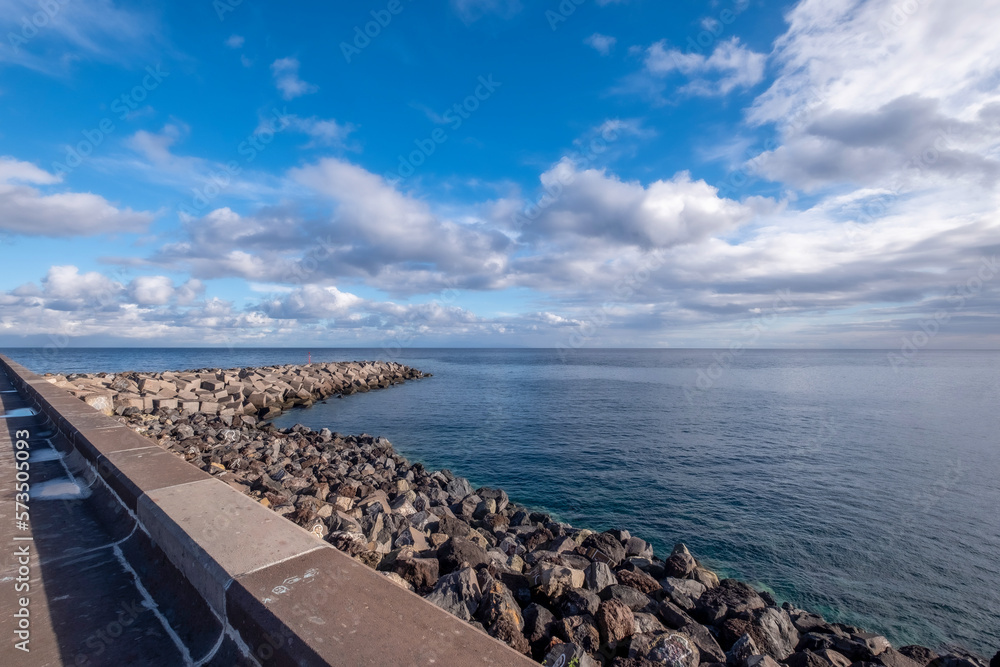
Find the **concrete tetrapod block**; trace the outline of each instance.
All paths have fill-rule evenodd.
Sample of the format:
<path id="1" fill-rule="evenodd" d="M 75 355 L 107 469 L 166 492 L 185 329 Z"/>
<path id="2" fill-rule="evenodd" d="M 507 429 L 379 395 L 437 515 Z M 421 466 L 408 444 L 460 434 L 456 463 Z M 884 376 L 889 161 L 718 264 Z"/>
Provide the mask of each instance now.
<path id="1" fill-rule="evenodd" d="M 332 546 L 217 479 L 207 479 L 151 491 L 139 499 L 137 513 L 141 522 L 168 558 L 188 579 L 221 617 L 225 615 L 225 590 L 231 579 L 316 549 L 334 550 Z"/>

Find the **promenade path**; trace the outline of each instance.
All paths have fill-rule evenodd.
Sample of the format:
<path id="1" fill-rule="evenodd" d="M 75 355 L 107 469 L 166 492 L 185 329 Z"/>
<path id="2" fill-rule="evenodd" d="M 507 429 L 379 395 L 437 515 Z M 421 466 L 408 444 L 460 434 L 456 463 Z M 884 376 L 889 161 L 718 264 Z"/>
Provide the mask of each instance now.
<path id="1" fill-rule="evenodd" d="M 151 546 L 134 519 L 105 489 L 60 435 L 44 415 L 38 415 L 0 369 L 0 563 L 0 664 L 5 666 L 80 665 L 237 665 L 243 662 L 230 639 L 223 642 L 222 627 L 193 588 Z M 27 450 L 30 485 L 28 507 L 17 506 L 16 454 Z M 26 634 L 15 634 L 26 623 Z M 18 440 L 28 445 L 19 451 Z"/>

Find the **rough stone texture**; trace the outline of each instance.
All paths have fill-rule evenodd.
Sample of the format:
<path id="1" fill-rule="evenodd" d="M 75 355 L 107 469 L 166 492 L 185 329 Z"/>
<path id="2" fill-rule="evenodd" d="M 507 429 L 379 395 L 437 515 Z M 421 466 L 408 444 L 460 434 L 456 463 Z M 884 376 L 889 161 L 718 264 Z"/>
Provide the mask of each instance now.
<path id="1" fill-rule="evenodd" d="M 551 648 L 545 656 L 543 663 L 546 667 L 567 667 L 570 665 L 576 665 L 579 667 L 598 667 L 599 663 L 589 656 L 587 652 L 580 646 L 572 643 L 561 643 Z"/>
<path id="2" fill-rule="evenodd" d="M 634 637 L 629 648 L 629 658 L 640 660 L 645 660 L 657 665 L 664 665 L 670 667 L 696 667 L 700 664 L 699 651 L 690 638 L 683 634 L 675 632 L 669 632 L 657 635 L 639 635 Z"/>
<path id="3" fill-rule="evenodd" d="M 679 543 L 675 546 L 673 551 L 664 564 L 666 574 L 671 577 L 684 578 L 694 571 L 697 565 L 696 561 L 684 544 Z"/>
<path id="4" fill-rule="evenodd" d="M 738 639 L 726 653 L 727 664 L 733 667 L 748 667 L 747 663 L 750 658 L 755 655 L 759 655 L 759 652 L 753 640 L 749 634 L 745 634 Z"/>
<path id="5" fill-rule="evenodd" d="M 617 572 L 617 577 L 620 584 L 628 586 L 640 591 L 646 594 L 650 594 L 661 589 L 661 584 L 655 579 L 641 570 L 628 570 L 622 569 Z"/>
<path id="6" fill-rule="evenodd" d="M 433 591 L 426 599 L 465 621 L 471 621 L 480 603 L 482 595 L 475 573 L 470 567 L 441 577 L 438 581 Z"/>
<path id="7" fill-rule="evenodd" d="M 631 609 L 620 602 L 612 599 L 601 603 L 596 615 L 597 626 L 600 632 L 601 641 L 605 643 L 619 641 L 633 634 L 635 627 L 635 618 Z"/>
<path id="8" fill-rule="evenodd" d="M 554 626 L 555 634 L 568 643 L 575 643 L 589 653 L 596 653 L 600 647 L 600 635 L 594 617 L 588 614 L 568 617 L 556 622 Z"/>
<path id="9" fill-rule="evenodd" d="M 585 538 L 581 545 L 586 556 L 590 559 L 606 563 L 613 568 L 618 566 L 625 558 L 626 552 L 621 542 L 609 533 L 595 533 Z"/>
<path id="10" fill-rule="evenodd" d="M 489 562 L 489 556 L 484 548 L 468 539 L 453 537 L 446 542 L 438 551 L 438 557 L 443 572 L 451 572 L 464 567 L 476 567 Z"/>
<path id="11" fill-rule="evenodd" d="M 598 592 L 598 593 L 608 586 L 618 584 L 618 581 L 614 573 L 606 563 L 595 561 L 585 569 L 585 584 L 588 589 Z"/>
<path id="12" fill-rule="evenodd" d="M 794 652 L 800 639 L 799 633 L 793 625 L 787 612 L 774 607 L 769 607 L 759 612 L 753 614 L 754 638 L 759 649 L 777 660 L 783 660 Z"/>
<path id="13" fill-rule="evenodd" d="M 921 665 L 925 666 L 939 655 L 937 652 L 925 647 L 917 645 L 908 645 L 898 649 L 900 653 Z M 1000 667 L 1000 652 L 991 660 L 990 667 Z"/>
<path id="14" fill-rule="evenodd" d="M 764 600 L 755 590 L 745 583 L 731 579 L 727 579 L 720 582 L 719 586 L 708 590 L 699 597 L 696 606 L 697 612 L 703 622 L 714 624 L 727 616 L 762 609 L 766 606 Z"/>

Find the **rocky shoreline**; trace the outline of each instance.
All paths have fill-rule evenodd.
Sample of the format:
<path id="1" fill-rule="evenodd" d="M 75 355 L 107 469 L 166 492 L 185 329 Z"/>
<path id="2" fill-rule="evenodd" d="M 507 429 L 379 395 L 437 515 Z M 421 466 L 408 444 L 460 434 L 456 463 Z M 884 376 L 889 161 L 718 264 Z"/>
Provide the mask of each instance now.
<path id="1" fill-rule="evenodd" d="M 289 408 L 430 376 L 394 362 L 354 362 L 223 370 L 45 376 L 97 409 L 117 417 L 140 433 L 317 535 L 385 576 L 545 665 L 639 667 L 648 665 L 758 667 L 856 667 L 1000 667 L 1000 652 L 990 661 L 954 646 L 941 653 L 922 646 L 892 647 L 884 637 L 798 609 L 735 579 L 720 579 L 679 544 L 663 560 L 655 556 L 651 544 L 623 529 L 600 532 L 575 528 L 512 502 L 502 489 L 474 488 L 468 481 L 446 470 L 430 471 L 399 456 L 385 438 L 312 430 L 299 425 L 281 430 L 266 422 Z"/>

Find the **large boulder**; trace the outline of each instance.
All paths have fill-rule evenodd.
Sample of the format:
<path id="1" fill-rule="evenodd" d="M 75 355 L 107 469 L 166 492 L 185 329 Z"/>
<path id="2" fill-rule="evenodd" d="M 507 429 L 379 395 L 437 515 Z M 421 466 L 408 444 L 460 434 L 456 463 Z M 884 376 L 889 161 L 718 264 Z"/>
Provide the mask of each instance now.
<path id="1" fill-rule="evenodd" d="M 608 564 L 598 561 L 590 564 L 585 570 L 585 586 L 589 589 L 598 592 L 598 593 L 608 586 L 614 585 L 619 583 L 614 573 Z"/>
<path id="2" fill-rule="evenodd" d="M 464 538 L 452 537 L 438 551 L 438 558 L 443 572 L 452 572 L 466 566 L 475 568 L 480 565 L 489 563 L 489 557 L 485 549 L 470 540 Z"/>
<path id="3" fill-rule="evenodd" d="M 694 558 L 684 544 L 678 542 L 664 564 L 666 575 L 670 577 L 681 578 L 685 578 L 695 570 L 697 564 Z"/>
<path id="4" fill-rule="evenodd" d="M 680 629 L 682 633 L 690 637 L 699 651 L 700 659 L 700 663 L 721 663 L 726 661 L 726 655 L 716 639 L 706 627 L 695 622 L 691 622 Z"/>
<path id="5" fill-rule="evenodd" d="M 602 643 L 616 642 L 631 636 L 635 628 L 635 620 L 632 610 L 617 600 L 611 599 L 601 603 L 595 616 Z"/>
<path id="6" fill-rule="evenodd" d="M 575 643 L 589 653 L 595 653 L 600 649 L 601 641 L 595 618 L 588 614 L 563 618 L 554 624 L 555 634 L 568 643 Z"/>
<path id="7" fill-rule="evenodd" d="M 579 645 L 572 643 L 563 643 L 552 647 L 545 656 L 543 663 L 543 667 L 567 667 L 570 665 L 581 667 L 598 667 L 598 663 Z"/>
<path id="8" fill-rule="evenodd" d="M 621 602 L 634 611 L 643 611 L 648 607 L 652 607 L 653 601 L 649 596 L 631 587 L 619 585 L 614 585 L 603 589 L 600 593 L 600 598 L 603 600 L 615 599 Z"/>
<path id="9" fill-rule="evenodd" d="M 629 658 L 640 661 L 644 660 L 657 665 L 663 665 L 667 667 L 698 667 L 700 660 L 699 652 L 691 638 L 686 635 L 675 632 L 669 632 L 656 635 L 638 635 L 633 638 L 629 648 Z"/>
<path id="10" fill-rule="evenodd" d="M 899 652 L 922 666 L 925 666 L 939 655 L 937 652 L 925 647 L 917 645 L 909 645 L 899 648 Z M 1000 651 L 990 664 L 990 667 L 1000 667 Z"/>
<path id="11" fill-rule="evenodd" d="M 601 603 L 599 596 L 594 592 L 584 589 L 569 589 L 562 594 L 556 601 L 557 608 L 561 616 L 571 616 L 583 614 L 588 614 L 595 615 Z"/>
<path id="12" fill-rule="evenodd" d="M 581 545 L 586 557 L 593 561 L 604 562 L 613 568 L 618 566 L 625 558 L 625 548 L 619 540 L 609 533 L 594 533 L 585 538 Z"/>
<path id="13" fill-rule="evenodd" d="M 424 589 L 434 587 L 439 579 L 439 560 L 432 558 L 400 558 L 395 561 L 393 571 L 417 589 Z"/>
<path id="14" fill-rule="evenodd" d="M 696 616 L 702 621 L 713 625 L 728 616 L 764 609 L 766 605 L 762 597 L 750 586 L 742 582 L 731 579 L 726 579 L 721 581 L 718 587 L 706 590 L 699 598 L 695 606 Z"/>
<path id="15" fill-rule="evenodd" d="M 655 579 L 641 570 L 632 570 L 620 569 L 617 573 L 617 577 L 620 584 L 629 586 L 647 594 L 651 594 L 661 589 L 661 584 Z"/>
<path id="16" fill-rule="evenodd" d="M 759 650 L 778 660 L 783 660 L 794 652 L 798 644 L 800 637 L 787 612 L 775 607 L 768 607 L 763 610 L 754 613 L 752 617 L 753 629 L 752 634 Z"/>
<path id="17" fill-rule="evenodd" d="M 441 577 L 432 592 L 426 599 L 441 608 L 466 621 L 472 621 L 482 599 L 482 593 L 475 572 L 470 568 L 466 568 Z"/>
<path id="18" fill-rule="evenodd" d="M 456 477 L 445 485 L 445 490 L 451 498 L 457 501 L 473 494 L 473 490 L 468 480 L 460 477 Z"/>
<path id="19" fill-rule="evenodd" d="M 520 631 L 524 629 L 524 622 L 520 608 L 510 591 L 500 582 L 485 572 L 480 575 L 480 587 L 482 597 L 474 617 L 481 622 L 485 627 L 489 628 L 503 617 L 508 617 L 512 624 Z"/>
<path id="20" fill-rule="evenodd" d="M 689 610 L 694 608 L 696 603 L 707 589 L 704 585 L 694 580 L 686 579 L 680 579 L 672 577 L 666 577 L 661 583 L 663 589 L 672 601 L 680 607 Z"/>
<path id="21" fill-rule="evenodd" d="M 749 634 L 745 634 L 736 641 L 726 653 L 726 662 L 731 667 L 746 667 L 750 658 L 760 654 L 752 638 Z"/>
<path id="22" fill-rule="evenodd" d="M 523 609 L 524 632 L 528 640 L 534 648 L 547 645 L 553 634 L 553 627 L 556 619 L 552 613 L 545 607 L 536 603 L 532 603 Z"/>
<path id="23" fill-rule="evenodd" d="M 584 574 L 583 570 L 578 570 L 548 562 L 541 562 L 529 571 L 528 578 L 533 589 L 537 590 L 551 599 L 555 599 L 566 590 L 582 587 L 584 582 Z"/>

